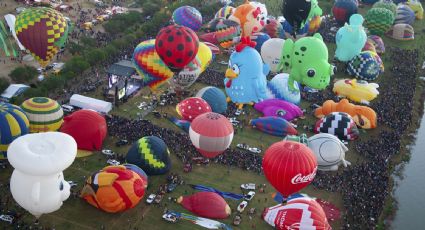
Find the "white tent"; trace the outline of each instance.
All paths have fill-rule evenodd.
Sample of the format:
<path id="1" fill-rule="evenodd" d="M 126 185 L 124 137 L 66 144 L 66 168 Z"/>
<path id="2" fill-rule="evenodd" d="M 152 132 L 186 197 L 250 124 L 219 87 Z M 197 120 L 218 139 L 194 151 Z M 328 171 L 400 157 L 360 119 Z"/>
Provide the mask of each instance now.
<path id="1" fill-rule="evenodd" d="M 75 94 L 71 96 L 70 101 L 70 105 L 84 109 L 90 109 L 94 110 L 98 112 L 107 113 L 112 110 L 112 103 L 97 99 L 80 95 L 79 94 Z"/>
<path id="2" fill-rule="evenodd" d="M 17 96 L 22 93 L 27 89 L 29 88 L 29 86 L 22 84 L 12 84 L 1 94 L 0 98 L 4 101 L 9 101 L 12 97 Z"/>
<path id="3" fill-rule="evenodd" d="M 25 47 L 21 44 L 16 35 L 15 28 L 15 23 L 16 19 L 15 15 L 11 14 L 8 14 L 4 16 L 6 22 L 10 29 L 10 31 L 15 39 L 18 46 L 19 46 L 20 50 L 25 50 Z"/>

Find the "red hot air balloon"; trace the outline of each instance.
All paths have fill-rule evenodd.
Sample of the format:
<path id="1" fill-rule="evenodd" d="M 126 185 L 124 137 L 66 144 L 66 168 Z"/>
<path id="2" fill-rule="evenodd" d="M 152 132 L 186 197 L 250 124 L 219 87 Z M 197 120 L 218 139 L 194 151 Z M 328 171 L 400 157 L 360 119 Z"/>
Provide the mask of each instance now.
<path id="1" fill-rule="evenodd" d="M 170 25 L 160 30 L 156 38 L 155 43 L 155 49 L 158 54 L 163 62 L 174 72 L 179 72 L 196 57 L 198 50 L 199 44 L 199 40 L 195 32 L 194 32 L 189 28 L 183 26 L 177 25 Z"/>
<path id="2" fill-rule="evenodd" d="M 300 143 L 291 141 L 281 141 L 275 143 L 268 148 L 265 153 L 262 164 L 264 173 L 266 177 L 273 187 L 284 196 L 287 197 L 292 194 L 297 192 L 305 187 L 312 182 L 316 174 L 317 168 L 317 160 L 312 151 L 306 146 Z"/>
<path id="3" fill-rule="evenodd" d="M 198 116 L 204 113 L 208 112 L 212 112 L 212 110 L 208 103 L 203 99 L 199 97 L 191 97 L 182 101 L 177 105 L 176 109 L 179 115 L 181 115 L 183 119 L 188 121 L 192 121 Z"/>
<path id="4" fill-rule="evenodd" d="M 281 204 L 265 209 L 262 215 L 263 219 L 278 230 L 297 229 L 305 229 L 326 230 L 330 230 L 332 229 L 328 222 L 324 211 L 317 201 L 311 198 L 305 197 L 290 200 L 287 204 L 283 205 Z"/>
<path id="5" fill-rule="evenodd" d="M 195 147 L 203 156 L 208 158 L 212 158 L 220 154 L 226 150 L 230 145 L 233 138 L 234 130 L 232 125 L 227 118 L 220 114 L 212 112 L 208 112 L 198 116 L 193 121 L 190 126 L 189 135 L 192 143 Z"/>
<path id="6" fill-rule="evenodd" d="M 177 202 L 181 204 L 184 208 L 202 217 L 217 219 L 225 219 L 231 214 L 231 210 L 229 206 L 226 202 L 221 196 L 216 193 L 212 192 L 199 192 L 190 196 L 180 197 L 178 198 Z"/>

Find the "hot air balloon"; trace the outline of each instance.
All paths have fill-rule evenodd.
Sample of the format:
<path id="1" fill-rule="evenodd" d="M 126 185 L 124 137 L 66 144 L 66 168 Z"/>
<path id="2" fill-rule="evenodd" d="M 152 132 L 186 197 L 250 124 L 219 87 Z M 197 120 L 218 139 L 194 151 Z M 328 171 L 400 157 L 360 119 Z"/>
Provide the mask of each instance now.
<path id="1" fill-rule="evenodd" d="M 193 31 L 197 31 L 201 28 L 202 24 L 202 16 L 200 12 L 195 8 L 190 6 L 181 6 L 174 11 L 172 17 L 173 21 L 178 25 L 184 26 L 189 28 L 193 30 Z"/>
<path id="2" fill-rule="evenodd" d="M 397 5 L 392 2 L 392 0 L 382 0 L 377 2 L 371 7 L 376 8 L 382 8 L 390 10 L 393 14 L 394 18 L 396 14 L 396 11 Z"/>
<path id="3" fill-rule="evenodd" d="M 381 71 L 381 69 L 380 65 L 370 51 L 363 51 L 348 62 L 347 70 L 348 74 L 354 76 L 359 79 L 369 81 L 377 80 L 376 79 L 379 75 Z"/>
<path id="4" fill-rule="evenodd" d="M 302 189 L 312 182 L 316 174 L 317 168 L 317 161 L 315 156 L 309 148 L 303 144 L 297 142 L 287 141 L 281 141 L 275 143 L 268 148 L 265 153 L 262 164 L 264 173 L 267 179 L 277 191 L 286 197 Z M 291 167 L 287 167 L 284 165 L 291 165 Z"/>
<path id="5" fill-rule="evenodd" d="M 235 37 L 239 37 L 241 34 L 241 29 L 240 25 L 236 22 L 229 20 L 224 20 L 223 23 L 217 25 L 217 29 L 215 32 L 215 36 L 221 47 L 225 48 L 229 48 L 230 47 L 234 44 L 234 39 Z"/>
<path id="6" fill-rule="evenodd" d="M 303 111 L 296 105 L 286 101 L 279 99 L 266 99 L 266 100 L 259 102 L 254 105 L 254 109 L 262 113 L 264 117 L 271 117 L 275 116 L 284 118 L 285 120 L 290 121 L 298 117 L 304 116 L 303 115 Z"/>
<path id="7" fill-rule="evenodd" d="M 230 15 L 232 15 L 235 8 L 231 6 L 227 5 L 223 7 L 218 10 L 214 17 L 215 18 L 223 18 L 227 19 Z"/>
<path id="8" fill-rule="evenodd" d="M 199 216 L 208 218 L 219 219 L 225 219 L 231 214 L 231 210 L 229 206 L 226 202 L 221 196 L 216 193 L 212 192 L 198 192 L 194 194 L 189 196 L 182 196 L 178 198 L 177 202 L 181 204 L 184 208 L 190 211 Z"/>
<path id="9" fill-rule="evenodd" d="M 202 42 L 200 42 L 198 51 L 197 56 L 200 62 L 200 67 L 201 73 L 209 66 L 212 60 L 213 54 L 213 53 L 209 46 L 206 44 Z"/>
<path id="10" fill-rule="evenodd" d="M 60 131 L 68 134 L 73 137 L 77 141 L 78 149 L 91 151 L 94 150 L 100 150 L 102 146 L 103 141 L 107 134 L 107 127 L 106 123 L 105 118 L 100 115 L 96 112 L 92 110 L 83 110 L 79 110 L 64 118 L 64 122 L 60 130 Z"/>
<path id="11" fill-rule="evenodd" d="M 355 0 L 336 0 L 334 4 L 332 10 L 333 15 L 340 26 L 344 25 L 344 23 L 348 22 L 351 15 L 356 14 L 357 14 L 358 8 L 357 1 Z"/>
<path id="12" fill-rule="evenodd" d="M 227 109 L 227 105 L 226 96 L 223 91 L 218 88 L 212 86 L 208 86 L 203 88 L 197 92 L 196 97 L 199 97 L 205 100 L 211 107 L 212 112 L 223 114 Z"/>
<path id="13" fill-rule="evenodd" d="M 30 132 L 34 133 L 35 132 L 40 132 L 55 131 L 59 129 L 63 122 L 63 111 L 60 105 L 55 101 L 49 98 L 43 97 L 35 97 L 27 100 L 22 103 L 21 108 L 26 114 L 30 123 Z"/>
<path id="14" fill-rule="evenodd" d="M 138 204 L 144 195 L 147 184 L 147 180 L 138 173 L 130 169 L 123 165 L 117 166 L 108 166 L 90 176 L 86 181 L 86 183 L 81 192 L 80 196 L 93 206 L 106 212 L 115 213 L 124 211 L 134 207 Z"/>
<path id="15" fill-rule="evenodd" d="M 345 153 L 348 149 L 336 136 L 326 133 L 320 133 L 308 138 L 308 146 L 313 152 L 316 156 L 318 163 L 318 170 L 325 171 L 334 171 L 338 170 L 339 165 L 343 164 L 345 168 L 352 163 L 345 160 Z"/>
<path id="16" fill-rule="evenodd" d="M 27 117 L 25 113 L 22 109 L 17 106 L 8 103 L 0 102 L 0 159 L 5 159 L 7 156 L 7 150 L 10 143 L 17 138 L 21 136 L 29 133 L 29 122 Z"/>
<path id="17" fill-rule="evenodd" d="M 27 9 L 18 15 L 16 18 L 15 28 L 16 34 L 20 42 L 25 48 L 31 52 L 35 59 L 39 62 L 42 67 L 45 67 L 63 46 L 67 39 L 68 33 L 68 25 L 66 19 L 62 14 L 51 8 L 41 7 L 31 8 Z"/>
<path id="18" fill-rule="evenodd" d="M 326 215 L 323 209 L 318 202 L 311 198 L 307 197 L 301 197 L 292 199 L 285 205 L 281 204 L 265 209 L 262 214 L 262 218 L 269 224 L 278 230 L 295 229 L 300 229 L 330 230 L 332 229 L 328 222 Z"/>
<path id="19" fill-rule="evenodd" d="M 198 51 L 199 45 L 199 41 L 197 35 L 189 28 L 183 26 L 177 25 L 170 25 L 161 29 L 158 34 L 155 41 L 155 49 L 157 53 L 161 59 L 173 72 L 177 73 L 180 71 L 196 57 Z"/>
<path id="20" fill-rule="evenodd" d="M 270 39 L 270 36 L 268 34 L 260 32 L 256 32 L 258 33 L 253 33 L 251 36 L 251 40 L 255 42 L 256 42 L 255 48 L 259 53 L 261 52 L 261 48 L 264 43 Z"/>
<path id="21" fill-rule="evenodd" d="M 220 154 L 226 150 L 230 145 L 232 141 L 234 133 L 234 130 L 232 125 L 227 118 L 222 115 L 212 112 L 208 112 L 210 113 L 205 113 L 195 118 L 191 124 L 189 132 L 189 135 L 192 143 L 195 147 L 203 156 L 208 158 L 212 158 Z"/>
<path id="22" fill-rule="evenodd" d="M 282 49 L 284 42 L 284 40 L 280 38 L 273 38 L 264 42 L 264 43 L 261 48 L 261 56 L 265 64 L 266 62 L 270 68 L 271 72 L 272 72 L 276 73 L 278 70 L 277 66 L 278 67 L 280 60 L 281 55 L 282 57 Z"/>
<path id="23" fill-rule="evenodd" d="M 375 47 L 375 49 L 378 54 L 382 54 L 385 53 L 385 45 L 381 37 L 380 37 L 376 35 L 372 35 L 367 37 L 369 42 L 370 40 Z"/>
<path id="24" fill-rule="evenodd" d="M 243 4 L 239 5 L 234 11 L 232 15 L 228 19 L 236 22 L 241 26 L 242 32 L 242 36 L 245 37 L 252 35 L 254 33 L 261 31 L 265 24 L 265 20 L 263 20 L 267 17 L 262 15 L 267 14 L 265 7 L 256 6 L 259 4 L 252 4 L 247 0 L 245 0 Z M 260 9 L 263 8 L 263 11 Z"/>
<path id="25" fill-rule="evenodd" d="M 396 11 L 396 15 L 395 19 L 394 24 L 408 24 L 413 25 L 413 24 L 415 21 L 415 13 L 409 6 L 401 4 L 399 6 L 398 4 Z"/>
<path id="26" fill-rule="evenodd" d="M 250 121 L 250 125 L 251 125 L 255 128 L 263 132 L 271 135 L 283 137 L 287 135 L 298 135 L 297 131 L 288 121 L 283 118 L 274 116 L 275 117 L 261 117 Z"/>
<path id="27" fill-rule="evenodd" d="M 391 27 L 394 21 L 394 15 L 390 10 L 383 8 L 372 8 L 366 13 L 365 18 L 365 26 L 369 31 L 372 35 L 381 35 L 388 31 Z"/>
<path id="28" fill-rule="evenodd" d="M 149 86 L 153 90 L 160 86 L 173 76 L 173 74 L 161 59 L 158 55 L 155 50 L 155 38 L 150 40 L 144 41 L 137 45 L 134 51 L 133 56 L 133 63 L 136 69 L 139 74 L 143 79 L 144 84 Z"/>
<path id="29" fill-rule="evenodd" d="M 180 92 L 186 89 L 192 85 L 198 78 L 202 71 L 202 65 L 200 60 L 198 56 L 197 56 L 182 70 L 177 74 L 176 74 L 171 78 L 169 82 L 172 89 L 177 92 Z"/>
<path id="30" fill-rule="evenodd" d="M 133 164 L 141 168 L 145 172 L 149 175 L 159 175 L 167 173 L 171 169 L 171 164 L 170 153 L 168 148 L 164 141 L 158 137 L 154 136 L 147 136 L 140 139 L 132 145 L 128 152 L 126 156 L 126 162 Z"/>
<path id="31" fill-rule="evenodd" d="M 277 20 L 275 19 L 270 18 L 266 20 L 266 23 L 262 31 L 266 33 L 272 38 L 284 38 L 284 33 L 282 24 Z"/>
<path id="32" fill-rule="evenodd" d="M 197 97 L 191 97 L 181 101 L 178 105 L 177 103 L 176 109 L 177 113 L 185 120 L 189 121 L 193 121 L 196 117 L 202 114 L 212 111 L 210 106 L 209 105 L 204 99 Z"/>
<path id="33" fill-rule="evenodd" d="M 77 145 L 74 139 L 70 136 L 66 134 L 58 132 L 45 132 L 25 135 L 18 138 L 11 144 L 8 150 L 8 159 L 11 165 L 15 168 L 10 179 L 10 190 L 15 201 L 22 207 L 38 218 L 43 214 L 53 212 L 59 209 L 70 194 L 70 185 L 64 178 L 62 171 L 69 167 L 73 162 L 77 153 Z"/>
<path id="34" fill-rule="evenodd" d="M 414 40 L 414 29 L 411 25 L 407 24 L 394 24 L 386 34 L 388 36 L 394 39 L 403 41 Z"/>
<path id="35" fill-rule="evenodd" d="M 314 130 L 315 133 L 327 133 L 332 134 L 336 136 L 342 140 L 353 140 L 357 139 L 359 135 L 359 131 L 353 119 L 349 114 L 342 112 L 333 112 L 318 120 L 316 123 Z"/>

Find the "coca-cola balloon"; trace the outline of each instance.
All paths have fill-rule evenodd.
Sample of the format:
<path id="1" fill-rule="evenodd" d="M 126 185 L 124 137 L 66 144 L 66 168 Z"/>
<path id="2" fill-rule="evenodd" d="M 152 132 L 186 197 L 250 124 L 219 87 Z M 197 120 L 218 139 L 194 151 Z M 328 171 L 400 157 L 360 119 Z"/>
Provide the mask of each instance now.
<path id="1" fill-rule="evenodd" d="M 160 57 L 163 62 L 174 72 L 178 73 L 179 72 L 196 57 L 198 50 L 199 44 L 199 40 L 195 32 L 188 28 L 183 26 L 177 25 L 170 25 L 160 30 L 156 38 L 155 43 L 155 49 L 157 53 Z"/>
<path id="2" fill-rule="evenodd" d="M 301 197 L 290 200 L 286 205 L 281 204 L 265 209 L 261 217 L 269 224 L 278 230 L 299 229 L 329 230 L 332 229 L 328 222 L 326 215 L 323 209 L 318 202 L 311 198 L 307 197 Z"/>
<path id="3" fill-rule="evenodd" d="M 300 143 L 291 141 L 281 141 L 275 143 L 268 148 L 265 153 L 262 164 L 264 173 L 266 177 L 273 187 L 284 196 L 287 197 L 292 194 L 297 192 L 305 187 L 312 182 L 316 174 L 317 168 L 317 159 L 311 150 L 306 146 Z"/>

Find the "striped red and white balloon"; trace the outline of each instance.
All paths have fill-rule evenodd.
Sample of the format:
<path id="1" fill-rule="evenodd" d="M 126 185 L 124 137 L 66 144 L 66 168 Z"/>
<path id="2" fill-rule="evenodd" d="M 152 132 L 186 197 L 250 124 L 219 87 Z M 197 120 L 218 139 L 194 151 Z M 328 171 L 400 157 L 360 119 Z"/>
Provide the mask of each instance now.
<path id="1" fill-rule="evenodd" d="M 287 197 L 297 192 L 305 187 L 312 182 L 316 174 L 317 168 L 317 160 L 311 149 L 301 143 L 290 141 L 279 141 L 270 146 L 265 153 L 262 164 L 265 176 L 272 186 L 285 197 Z"/>
<path id="2" fill-rule="evenodd" d="M 212 112 L 208 112 L 198 116 L 194 119 L 190 126 L 189 135 L 192 143 L 195 147 L 204 157 L 211 158 L 215 157 L 220 154 L 224 152 L 230 145 L 232 141 L 234 133 L 234 130 L 232 125 L 227 118 L 220 114 Z"/>

